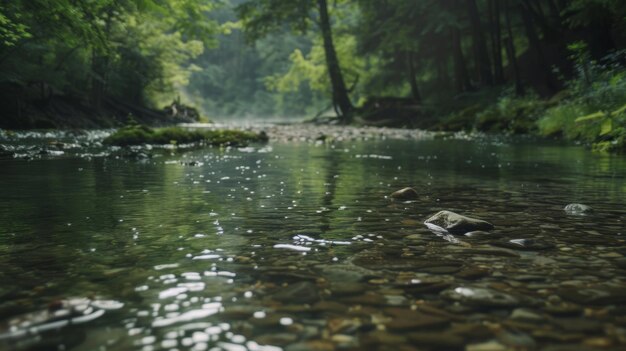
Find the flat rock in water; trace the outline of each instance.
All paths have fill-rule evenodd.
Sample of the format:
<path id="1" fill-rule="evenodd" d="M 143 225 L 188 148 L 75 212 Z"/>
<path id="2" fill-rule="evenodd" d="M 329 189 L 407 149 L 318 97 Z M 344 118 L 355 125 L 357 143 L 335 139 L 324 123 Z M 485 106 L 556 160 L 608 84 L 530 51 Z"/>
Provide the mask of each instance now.
<path id="1" fill-rule="evenodd" d="M 412 188 L 408 187 L 407 187 L 394 192 L 390 195 L 391 198 L 401 200 L 408 200 L 415 199 L 419 196 L 416 190 Z"/>
<path id="2" fill-rule="evenodd" d="M 593 212 L 593 208 L 587 205 L 577 203 L 573 203 L 566 206 L 565 206 L 564 210 L 567 214 L 574 215 L 582 215 L 587 214 Z"/>
<path id="3" fill-rule="evenodd" d="M 453 212 L 444 210 L 439 212 L 427 219 L 424 223 L 429 227 L 434 226 L 453 234 L 463 234 L 474 231 L 488 231 L 494 229 L 494 225 L 485 221 L 464 216 L 458 214 Z"/>

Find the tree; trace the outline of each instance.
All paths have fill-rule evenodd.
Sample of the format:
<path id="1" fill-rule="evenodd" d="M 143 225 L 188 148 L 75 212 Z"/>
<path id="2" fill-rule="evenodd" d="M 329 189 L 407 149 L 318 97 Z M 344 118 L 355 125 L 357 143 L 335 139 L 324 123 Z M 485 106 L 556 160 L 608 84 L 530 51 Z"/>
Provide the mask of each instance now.
<path id="1" fill-rule="evenodd" d="M 353 116 L 354 108 L 349 97 L 335 48 L 328 5 L 326 0 L 309 1 L 305 0 L 282 1 L 278 0 L 251 0 L 240 5 L 237 10 L 243 23 L 244 31 L 251 40 L 257 40 L 278 29 L 285 25 L 299 32 L 306 32 L 312 22 L 316 24 L 322 38 L 326 61 L 326 65 L 331 83 L 333 105 L 344 123 L 350 122 Z"/>
<path id="2" fill-rule="evenodd" d="M 473 44 L 475 55 L 476 65 L 478 69 L 479 79 L 483 84 L 489 85 L 493 84 L 493 76 L 491 70 L 491 65 L 484 36 L 484 32 L 478 7 L 475 0 L 465 0 L 471 25 Z"/>

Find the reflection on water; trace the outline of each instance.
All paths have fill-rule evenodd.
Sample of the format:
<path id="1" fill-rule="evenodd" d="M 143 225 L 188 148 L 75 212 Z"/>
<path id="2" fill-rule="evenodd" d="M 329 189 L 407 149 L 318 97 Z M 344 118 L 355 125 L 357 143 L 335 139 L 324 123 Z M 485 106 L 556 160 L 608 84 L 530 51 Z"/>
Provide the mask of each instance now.
<path id="1" fill-rule="evenodd" d="M 589 153 L 580 148 L 512 142 L 450 140 L 410 141 L 388 140 L 329 144 L 294 142 L 240 149 L 207 149 L 157 153 L 151 158 L 99 157 L 0 161 L 0 348 L 44 350 L 296 350 L 371 349 L 398 350 L 411 345 L 420 349 L 527 349 L 618 348 L 626 346 L 626 303 L 624 222 L 626 159 Z M 433 233 L 422 222 L 442 208 L 491 221 L 497 227 L 493 233 L 468 237 Z M 420 197 L 412 202 L 392 202 L 387 195 L 404 186 L 414 186 Z M 588 204 L 596 211 L 582 216 L 567 215 L 562 208 L 572 202 Z"/>

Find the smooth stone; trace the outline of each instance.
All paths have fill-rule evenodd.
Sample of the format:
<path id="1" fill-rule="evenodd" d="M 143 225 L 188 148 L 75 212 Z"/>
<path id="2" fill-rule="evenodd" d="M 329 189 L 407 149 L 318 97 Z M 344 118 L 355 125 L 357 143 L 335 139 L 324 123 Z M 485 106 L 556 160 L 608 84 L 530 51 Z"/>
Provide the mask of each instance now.
<path id="1" fill-rule="evenodd" d="M 495 340 L 492 340 L 487 342 L 475 344 L 467 345 L 465 350 L 468 351 L 506 351 L 510 350 L 508 347 Z"/>
<path id="2" fill-rule="evenodd" d="M 486 326 L 481 324 L 455 324 L 450 330 L 453 334 L 461 336 L 466 340 L 484 340 L 492 337 L 494 332 Z"/>
<path id="3" fill-rule="evenodd" d="M 360 305 L 381 306 L 387 306 L 388 302 L 385 297 L 376 293 L 366 293 L 366 294 L 344 298 L 341 299 L 341 300 L 348 303 Z"/>
<path id="4" fill-rule="evenodd" d="M 543 322 L 545 318 L 540 315 L 534 311 L 528 309 L 522 308 L 518 308 L 512 311 L 510 318 L 519 320 L 530 321 Z"/>
<path id="5" fill-rule="evenodd" d="M 340 285 L 340 283 L 332 284 L 329 289 L 333 296 L 351 296 L 360 294 L 365 292 L 368 290 L 368 286 L 365 284 L 348 282 Z"/>
<path id="6" fill-rule="evenodd" d="M 566 300 L 583 305 L 596 305 L 619 304 L 626 303 L 626 289 L 622 289 L 610 287 L 603 287 L 598 285 L 594 289 L 588 288 L 566 288 L 558 290 L 557 294 Z"/>
<path id="7" fill-rule="evenodd" d="M 602 323 L 592 320 L 588 319 L 576 318 L 560 318 L 552 320 L 552 323 L 556 324 L 562 329 L 568 332 L 592 333 L 602 331 L 603 327 Z"/>
<path id="8" fill-rule="evenodd" d="M 592 338 L 589 338 L 584 340 L 583 342 L 586 346 L 603 348 L 607 348 L 612 346 L 613 345 L 613 341 L 609 338 L 603 337 L 596 337 Z"/>
<path id="9" fill-rule="evenodd" d="M 313 305 L 310 310 L 312 312 L 325 312 L 340 313 L 344 313 L 349 308 L 343 304 L 337 302 L 329 301 L 320 301 Z"/>
<path id="10" fill-rule="evenodd" d="M 580 215 L 587 214 L 593 212 L 593 210 L 590 206 L 578 203 L 573 203 L 565 206 L 564 210 L 567 214 L 574 215 Z"/>
<path id="11" fill-rule="evenodd" d="M 406 309 L 394 308 L 389 308 L 384 311 L 393 316 L 393 319 L 389 322 L 385 324 L 386 328 L 391 331 L 402 331 L 417 330 L 429 328 L 436 328 L 443 327 L 449 324 L 450 320 L 446 318 L 434 316 Z"/>
<path id="12" fill-rule="evenodd" d="M 442 297 L 446 298 L 473 306 L 490 307 L 506 307 L 519 305 L 520 301 L 516 298 L 508 294 L 491 289 L 485 288 L 457 287 L 457 288 L 446 290 L 441 293 Z"/>
<path id="13" fill-rule="evenodd" d="M 328 319 L 325 323 L 327 328 L 329 332 L 333 334 L 342 333 L 346 334 L 358 330 L 362 325 L 360 319 L 356 318 L 349 318 L 337 317 Z"/>
<path id="14" fill-rule="evenodd" d="M 323 340 L 312 340 L 289 345 L 285 349 L 285 351 L 331 351 L 335 350 L 335 345 L 331 341 Z"/>
<path id="15" fill-rule="evenodd" d="M 452 234 L 463 234 L 474 231 L 488 231 L 494 229 L 493 224 L 485 221 L 460 215 L 453 212 L 443 210 L 427 219 L 424 223 L 428 226 L 433 226 L 438 227 Z"/>
<path id="16" fill-rule="evenodd" d="M 428 283 L 407 285 L 403 288 L 407 293 L 411 293 L 412 295 L 421 294 L 433 294 L 438 293 L 450 287 L 452 283 L 444 282 L 430 282 Z"/>
<path id="17" fill-rule="evenodd" d="M 580 315 L 583 311 L 582 307 L 575 304 L 569 303 L 562 303 L 558 304 L 548 304 L 543 308 L 546 312 L 552 315 L 561 316 L 567 316 Z"/>
<path id="18" fill-rule="evenodd" d="M 447 267 L 441 269 L 452 271 L 452 267 L 456 267 L 457 272 L 463 264 L 462 261 L 426 259 L 419 257 L 400 257 L 395 249 L 387 252 L 377 249 L 368 249 L 357 253 L 352 259 L 353 264 L 369 269 L 384 270 L 395 270 L 419 272 L 432 273 L 431 269 L 435 267 Z"/>
<path id="19" fill-rule="evenodd" d="M 401 189 L 394 192 L 390 195 L 391 198 L 401 200 L 409 200 L 418 198 L 418 194 L 416 190 L 412 188 L 408 187 Z"/>
<path id="20" fill-rule="evenodd" d="M 316 302 L 320 299 L 317 287 L 316 285 L 310 282 L 305 281 L 288 285 L 288 286 L 271 295 L 271 299 L 286 303 L 312 303 Z"/>
<path id="21" fill-rule="evenodd" d="M 362 267 L 349 264 L 331 264 L 329 265 L 322 265 L 315 267 L 320 269 L 322 276 L 330 282 L 345 283 L 350 283 L 359 282 L 368 277 L 375 277 L 379 275 L 375 272 Z"/>
<path id="22" fill-rule="evenodd" d="M 536 348 L 536 341 L 532 337 L 527 334 L 519 332 L 514 332 L 504 331 L 497 334 L 496 339 L 503 344 L 510 347 L 514 349 L 523 349 L 530 350 Z"/>
<path id="23" fill-rule="evenodd" d="M 376 330 L 365 335 L 362 339 L 362 343 L 366 345 L 393 345 L 402 344 L 406 343 L 407 339 L 405 336 L 400 335 L 396 334 L 392 334 L 388 332 L 380 330 Z"/>
<path id="24" fill-rule="evenodd" d="M 493 236 L 493 234 L 485 231 L 476 230 L 478 231 L 471 231 L 464 234 L 466 237 L 475 238 L 487 238 Z"/>
<path id="25" fill-rule="evenodd" d="M 331 341 L 335 343 L 340 348 L 345 348 L 357 346 L 358 342 L 356 338 L 354 336 L 342 334 L 336 334 L 331 337 Z"/>
<path id="26" fill-rule="evenodd" d="M 458 253 L 475 256 L 475 257 L 482 256 L 493 256 L 512 257 L 516 257 L 516 258 L 520 257 L 518 253 L 514 251 L 503 248 L 485 247 L 478 247 L 474 248 L 468 248 L 461 251 Z"/>
<path id="27" fill-rule="evenodd" d="M 526 250 L 530 251 L 551 249 L 555 247 L 553 244 L 533 239 L 513 239 L 506 242 L 496 242 L 492 244 L 496 246 L 517 250 Z"/>
<path id="28" fill-rule="evenodd" d="M 578 341 L 584 338 L 586 334 L 578 333 L 564 333 L 563 331 L 559 331 L 542 329 L 537 329 L 532 332 L 533 336 L 538 339 L 553 341 L 564 342 L 571 342 Z"/>
<path id="29" fill-rule="evenodd" d="M 482 278 L 490 275 L 490 271 L 487 269 L 470 267 L 466 267 L 454 275 L 456 276 L 454 277 L 469 280 L 474 280 Z"/>
<path id="30" fill-rule="evenodd" d="M 409 339 L 412 343 L 416 345 L 421 346 L 433 347 L 437 349 L 457 349 L 463 346 L 465 342 L 463 338 L 449 332 L 415 332 L 407 335 Z"/>
<path id="31" fill-rule="evenodd" d="M 284 346 L 290 344 L 294 342 L 298 339 L 298 336 L 292 333 L 278 333 L 274 334 L 267 334 L 258 336 L 253 339 L 260 345 L 269 345 Z"/>

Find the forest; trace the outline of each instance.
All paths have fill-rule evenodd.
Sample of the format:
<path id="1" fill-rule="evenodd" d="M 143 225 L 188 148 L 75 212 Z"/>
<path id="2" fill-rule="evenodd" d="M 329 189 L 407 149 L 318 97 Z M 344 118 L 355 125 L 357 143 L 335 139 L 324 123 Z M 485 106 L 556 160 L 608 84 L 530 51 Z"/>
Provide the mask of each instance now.
<path id="1" fill-rule="evenodd" d="M 165 123 L 189 120 L 237 120 L 242 118 L 332 121 L 333 117 L 341 122 L 449 131 L 470 130 L 492 132 L 540 134 L 584 141 L 602 150 L 620 151 L 624 145 L 626 4 L 619 0 L 388 0 L 384 1 L 352 0 L 317 1 L 241 0 L 205 1 L 183 0 L 126 0 L 76 1 L 18 0 L 0 4 L 0 57 L 1 125 L 6 128 L 103 127 L 123 124 L 129 116 L 146 123 Z"/>

